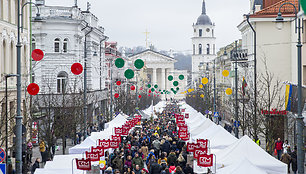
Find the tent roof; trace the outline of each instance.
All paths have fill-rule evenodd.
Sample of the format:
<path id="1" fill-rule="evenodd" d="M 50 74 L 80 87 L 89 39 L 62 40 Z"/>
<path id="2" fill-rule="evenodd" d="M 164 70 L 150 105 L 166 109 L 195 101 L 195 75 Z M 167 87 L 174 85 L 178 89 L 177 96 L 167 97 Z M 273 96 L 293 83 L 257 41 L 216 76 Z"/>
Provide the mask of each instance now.
<path id="1" fill-rule="evenodd" d="M 249 138 L 248 136 L 243 136 L 243 137 L 228 147 L 216 153 L 217 159 L 217 166 L 219 166 L 224 165 L 225 167 L 236 163 L 239 163 L 241 159 L 245 158 L 249 160 L 251 163 L 265 171 L 270 174 L 282 174 L 287 172 L 287 165 L 276 159 L 266 152 Z"/>
<path id="2" fill-rule="evenodd" d="M 252 174 L 268 174 L 268 173 L 252 164 L 248 159 L 244 158 L 240 160 L 240 162 L 218 170 L 217 171 L 218 174 Z"/>

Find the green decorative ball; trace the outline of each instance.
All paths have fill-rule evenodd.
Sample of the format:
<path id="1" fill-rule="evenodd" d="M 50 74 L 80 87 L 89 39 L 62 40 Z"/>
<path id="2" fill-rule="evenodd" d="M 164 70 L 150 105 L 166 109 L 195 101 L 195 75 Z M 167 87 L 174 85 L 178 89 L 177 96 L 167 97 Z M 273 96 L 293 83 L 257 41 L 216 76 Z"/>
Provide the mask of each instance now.
<path id="1" fill-rule="evenodd" d="M 148 84 L 148 88 L 151 88 L 151 84 Z"/>
<path id="2" fill-rule="evenodd" d="M 121 68 L 124 67 L 125 63 L 125 61 L 121 58 L 117 58 L 115 61 L 115 65 L 117 68 Z"/>
<path id="3" fill-rule="evenodd" d="M 134 76 L 134 71 L 130 69 L 127 69 L 124 74 L 127 79 L 132 79 Z"/>
<path id="4" fill-rule="evenodd" d="M 168 78 L 169 81 L 172 81 L 174 79 L 172 75 L 169 75 Z"/>
<path id="5" fill-rule="evenodd" d="M 174 81 L 173 84 L 174 86 L 178 86 L 179 85 L 178 81 Z"/>
<path id="6" fill-rule="evenodd" d="M 138 59 L 134 62 L 134 66 L 138 69 L 140 69 L 144 67 L 144 61 L 140 59 Z"/>
<path id="7" fill-rule="evenodd" d="M 182 80 L 184 79 L 184 75 L 179 75 L 179 79 Z"/>
<path id="8" fill-rule="evenodd" d="M 158 88 L 158 85 L 154 85 L 154 88 Z"/>
<path id="9" fill-rule="evenodd" d="M 155 88 L 151 88 L 151 91 L 154 92 L 155 90 Z"/>

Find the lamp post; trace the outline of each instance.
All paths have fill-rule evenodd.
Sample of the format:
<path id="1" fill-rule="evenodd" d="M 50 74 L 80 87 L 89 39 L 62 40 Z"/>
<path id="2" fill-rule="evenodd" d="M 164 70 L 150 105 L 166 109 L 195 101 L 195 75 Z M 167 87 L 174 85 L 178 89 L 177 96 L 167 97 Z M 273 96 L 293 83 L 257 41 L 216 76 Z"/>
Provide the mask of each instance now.
<path id="1" fill-rule="evenodd" d="M 257 57 L 256 42 L 257 44 L 256 36 L 256 32 L 254 28 L 250 22 L 249 19 L 249 15 L 246 15 L 247 21 L 254 34 L 254 49 L 253 47 L 254 51 L 254 125 L 257 125 Z M 255 129 L 255 136 L 257 136 L 257 129 Z"/>
<path id="2" fill-rule="evenodd" d="M 87 122 L 87 108 L 88 110 L 87 105 L 87 36 L 93 31 L 93 27 L 90 27 L 87 22 L 87 24 L 82 30 L 82 31 L 86 29 L 86 28 L 90 28 L 90 31 L 86 33 L 85 32 L 84 51 L 84 92 L 83 94 L 84 106 L 83 110 L 84 114 L 84 141 L 87 136 L 87 126 L 86 128 Z"/>
<path id="3" fill-rule="evenodd" d="M 299 0 L 298 8 L 293 4 L 289 2 L 284 3 L 280 6 L 279 10 L 278 15 L 276 18 L 276 22 L 277 26 L 278 29 L 282 29 L 282 25 L 284 21 L 284 18 L 282 17 L 281 8 L 285 5 L 290 5 L 294 7 L 295 12 L 295 31 L 298 35 L 297 50 L 297 56 L 298 62 L 297 60 L 298 66 L 298 106 L 297 127 L 297 160 L 298 166 L 297 164 L 299 174 L 304 174 L 304 154 L 305 156 L 304 149 L 303 133 L 304 127 L 304 122 L 303 120 L 304 118 L 302 114 L 302 54 L 301 50 L 302 46 L 301 41 L 301 31 L 303 28 L 301 25 L 301 19 L 297 18 L 297 14 L 300 9 L 300 2 Z"/>
<path id="4" fill-rule="evenodd" d="M 5 104 L 6 109 L 5 110 L 6 122 L 5 126 L 6 132 L 6 140 L 5 144 L 6 148 L 5 146 L 6 152 L 6 164 L 8 164 L 8 81 L 7 83 L 8 79 L 8 78 L 12 77 L 16 77 L 18 75 L 14 74 L 8 74 L 6 75 L 5 76 L 5 102 L 6 106 Z"/>
<path id="5" fill-rule="evenodd" d="M 235 130 L 235 137 L 238 138 L 239 138 L 238 120 L 239 119 L 238 114 L 238 107 L 239 109 L 238 102 L 238 57 L 236 54 L 235 59 L 235 119 L 236 123 Z M 237 54 L 237 41 L 235 41 L 235 51 Z"/>
<path id="6" fill-rule="evenodd" d="M 36 5 L 36 4 L 32 2 L 28 2 L 22 5 L 22 8 L 19 0 L 16 2 L 18 3 L 17 8 L 18 13 L 17 18 L 17 42 L 16 46 L 17 50 L 17 97 L 17 112 L 15 117 L 16 121 L 16 174 L 21 174 L 22 172 L 22 118 L 23 118 L 21 114 L 21 99 L 22 101 L 21 94 L 21 48 L 22 46 L 20 40 L 20 34 L 22 30 L 23 27 L 21 23 L 21 19 L 23 18 L 23 9 L 26 5 L 31 4 L 35 5 L 36 6 L 38 11 L 37 12 L 35 20 L 41 20 L 40 16 L 39 9 Z"/>

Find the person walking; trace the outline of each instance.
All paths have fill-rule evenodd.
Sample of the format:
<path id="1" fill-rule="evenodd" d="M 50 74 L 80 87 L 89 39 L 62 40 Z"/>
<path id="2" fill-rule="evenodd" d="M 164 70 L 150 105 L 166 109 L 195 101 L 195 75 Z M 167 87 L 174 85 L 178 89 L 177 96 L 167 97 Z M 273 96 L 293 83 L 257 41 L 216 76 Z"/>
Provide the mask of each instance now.
<path id="1" fill-rule="evenodd" d="M 161 170 L 161 166 L 156 162 L 156 159 L 153 159 L 151 164 L 150 165 L 149 173 L 152 174 L 160 174 Z"/>
<path id="2" fill-rule="evenodd" d="M 40 162 L 40 158 L 36 158 L 36 159 L 33 165 L 32 166 L 31 170 L 31 174 L 34 174 L 37 168 L 40 168 L 39 164 Z"/>
<path id="3" fill-rule="evenodd" d="M 278 160 L 280 160 L 282 153 L 283 147 L 283 143 L 279 137 L 278 139 L 275 143 L 275 148 L 277 152 L 277 156 Z"/>
<path id="4" fill-rule="evenodd" d="M 290 148 L 290 143 L 289 145 L 288 140 L 284 140 L 286 141 L 284 142 L 282 148 L 283 146 L 283 153 L 289 153 L 291 152 L 288 152 L 288 148 Z"/>
<path id="5" fill-rule="evenodd" d="M 135 169 L 138 164 L 140 170 L 141 169 L 144 167 L 144 163 L 142 159 L 137 152 L 136 154 L 135 152 L 135 156 L 132 161 L 132 167 Z"/>
<path id="6" fill-rule="evenodd" d="M 281 155 L 281 159 L 279 159 L 283 162 L 287 164 L 288 173 L 290 173 L 290 168 L 291 156 L 286 152 L 287 153 L 284 153 Z"/>
<path id="7" fill-rule="evenodd" d="M 295 145 L 293 152 L 289 153 L 289 154 L 291 158 L 291 162 L 290 160 L 292 170 L 294 174 L 298 173 L 297 172 L 297 148 Z"/>

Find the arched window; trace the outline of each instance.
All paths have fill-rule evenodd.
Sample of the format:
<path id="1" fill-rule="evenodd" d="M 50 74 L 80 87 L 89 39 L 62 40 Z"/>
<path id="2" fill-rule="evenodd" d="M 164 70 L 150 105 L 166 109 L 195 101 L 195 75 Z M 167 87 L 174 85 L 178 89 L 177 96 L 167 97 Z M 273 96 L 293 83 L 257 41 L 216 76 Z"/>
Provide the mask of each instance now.
<path id="1" fill-rule="evenodd" d="M 57 92 L 60 93 L 64 93 L 66 90 L 67 82 L 68 78 L 68 74 L 66 72 L 62 71 L 57 75 Z"/>
<path id="2" fill-rule="evenodd" d="M 68 40 L 66 37 L 63 42 L 63 52 L 66 53 L 67 53 L 68 47 Z"/>
<path id="3" fill-rule="evenodd" d="M 199 29 L 199 37 L 202 37 L 202 29 Z"/>
<path id="4" fill-rule="evenodd" d="M 60 49 L 60 39 L 58 38 L 57 37 L 54 41 L 54 52 L 60 52 L 59 47 Z"/>
<path id="5" fill-rule="evenodd" d="M 214 29 L 212 29 L 212 37 L 214 37 Z"/>
<path id="6" fill-rule="evenodd" d="M 210 44 L 207 44 L 206 50 L 208 55 L 209 53 L 210 55 Z"/>
<path id="7" fill-rule="evenodd" d="M 202 44 L 199 44 L 199 54 L 202 54 Z"/>
<path id="8" fill-rule="evenodd" d="M 36 50 L 36 41 L 33 37 L 32 39 L 32 52 L 35 48 Z"/>
<path id="9" fill-rule="evenodd" d="M 195 55 L 195 44 L 193 44 L 193 55 Z"/>

